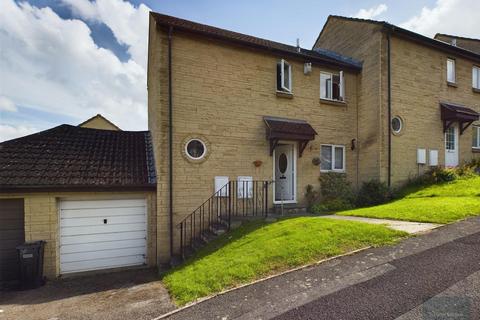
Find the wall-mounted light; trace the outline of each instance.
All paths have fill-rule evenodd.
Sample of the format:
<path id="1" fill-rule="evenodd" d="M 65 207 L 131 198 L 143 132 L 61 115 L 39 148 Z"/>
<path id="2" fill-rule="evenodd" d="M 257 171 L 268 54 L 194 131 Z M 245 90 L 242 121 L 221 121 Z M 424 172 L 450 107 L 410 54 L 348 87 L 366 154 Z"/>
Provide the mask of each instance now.
<path id="1" fill-rule="evenodd" d="M 352 151 L 356 149 L 356 144 L 357 140 L 356 139 L 352 139 L 351 142 L 351 149 Z"/>

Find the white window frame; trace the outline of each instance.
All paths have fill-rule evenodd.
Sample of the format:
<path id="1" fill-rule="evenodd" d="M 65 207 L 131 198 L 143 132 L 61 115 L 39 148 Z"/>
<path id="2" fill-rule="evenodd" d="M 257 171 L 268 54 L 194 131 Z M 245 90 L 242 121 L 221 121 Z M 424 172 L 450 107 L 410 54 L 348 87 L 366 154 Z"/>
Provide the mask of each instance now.
<path id="1" fill-rule="evenodd" d="M 320 167 L 320 171 L 323 172 L 335 172 L 342 173 L 346 172 L 346 149 L 344 145 L 325 144 L 321 144 L 320 151 L 320 157 L 321 159 L 322 151 L 322 147 L 326 146 L 327 147 L 331 147 L 331 153 L 332 151 L 331 158 L 331 169 L 326 170 L 321 168 L 321 164 Z M 341 169 L 335 169 L 335 149 L 337 148 L 341 148 L 343 152 L 342 151 L 343 160 L 342 158 L 343 168 Z"/>
<path id="2" fill-rule="evenodd" d="M 185 154 L 186 154 L 189 159 L 194 160 L 200 160 L 204 158 L 207 152 L 207 147 L 204 141 L 198 138 L 192 138 L 187 141 L 184 147 Z M 194 157 L 189 154 L 188 150 L 188 146 L 191 141 L 199 141 L 203 146 L 204 150 L 203 154 L 199 157 Z"/>
<path id="3" fill-rule="evenodd" d="M 456 63 L 455 59 L 451 58 L 447 58 L 447 82 L 452 83 L 456 83 Z M 449 62 L 453 63 L 452 64 L 452 72 L 453 80 L 449 79 Z"/>
<path id="4" fill-rule="evenodd" d="M 474 135 L 476 130 L 477 140 L 477 146 L 473 145 L 473 140 L 472 141 L 472 148 L 476 150 L 480 150 L 480 125 L 475 125 L 472 127 L 474 131 Z M 473 139 L 473 135 L 472 134 L 472 139 Z"/>
<path id="5" fill-rule="evenodd" d="M 292 91 L 292 70 L 291 66 L 286 60 L 282 59 L 280 61 L 280 84 L 281 92 L 286 92 L 291 93 Z M 288 68 L 288 87 L 285 86 L 285 66 L 289 67 Z M 277 87 L 277 91 L 279 91 L 278 88 L 278 84 Z"/>
<path id="6" fill-rule="evenodd" d="M 480 90 L 480 66 L 478 66 L 474 65 L 472 68 L 472 88 Z M 476 80 L 475 78 L 476 76 Z"/>
<path id="7" fill-rule="evenodd" d="M 335 74 L 330 72 L 321 71 L 320 74 L 320 90 L 319 95 L 320 93 L 320 99 L 324 100 L 337 101 L 341 101 L 341 102 L 345 101 L 345 86 L 344 75 L 343 71 L 339 71 L 338 75 L 339 77 L 339 99 L 334 99 L 333 96 L 333 76 L 337 74 Z M 321 78 L 322 74 L 330 76 L 330 80 L 329 91 L 331 95 L 331 97 L 322 97 L 322 91 Z"/>

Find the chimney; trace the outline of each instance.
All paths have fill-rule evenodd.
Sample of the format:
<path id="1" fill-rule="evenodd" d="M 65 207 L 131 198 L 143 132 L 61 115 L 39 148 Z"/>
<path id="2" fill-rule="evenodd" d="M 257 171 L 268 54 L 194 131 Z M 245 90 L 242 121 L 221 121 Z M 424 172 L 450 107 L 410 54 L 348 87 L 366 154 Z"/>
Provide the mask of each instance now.
<path id="1" fill-rule="evenodd" d="M 299 54 L 301 50 L 300 47 L 300 40 L 298 37 L 296 40 L 296 49 Z"/>

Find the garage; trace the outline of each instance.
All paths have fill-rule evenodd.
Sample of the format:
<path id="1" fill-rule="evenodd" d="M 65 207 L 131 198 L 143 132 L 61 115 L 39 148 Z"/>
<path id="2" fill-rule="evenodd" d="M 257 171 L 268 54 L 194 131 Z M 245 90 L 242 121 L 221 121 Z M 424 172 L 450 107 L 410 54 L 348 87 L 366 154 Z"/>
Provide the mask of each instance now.
<path id="1" fill-rule="evenodd" d="M 18 279 L 19 273 L 18 274 L 19 268 L 16 247 L 24 242 L 25 238 L 24 227 L 24 203 L 23 199 L 2 199 L 0 202 L 0 282 L 5 282 Z"/>
<path id="2" fill-rule="evenodd" d="M 113 200 L 63 200 L 59 202 L 60 228 L 60 273 L 63 274 L 113 268 L 142 265 L 146 264 L 147 246 L 147 205 L 145 199 L 117 199 Z"/>

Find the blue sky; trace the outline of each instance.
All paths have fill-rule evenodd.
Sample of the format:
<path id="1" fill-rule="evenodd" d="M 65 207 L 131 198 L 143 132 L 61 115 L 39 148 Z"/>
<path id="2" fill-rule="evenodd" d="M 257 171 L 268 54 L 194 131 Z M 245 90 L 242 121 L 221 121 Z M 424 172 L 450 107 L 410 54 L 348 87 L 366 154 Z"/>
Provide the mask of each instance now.
<path id="1" fill-rule="evenodd" d="M 149 9 L 155 11 L 243 33 L 295 45 L 296 38 L 300 38 L 301 46 L 307 48 L 311 47 L 329 15 L 357 16 L 386 21 L 432 37 L 435 32 L 451 33 L 466 36 L 480 38 L 480 0 L 362 1 L 343 0 L 331 1 L 298 0 L 294 1 L 252 1 L 188 0 L 132 1 L 128 3 L 121 0 L 32 0 L 28 1 L 0 0 L 0 38 L 2 58 L 0 62 L 0 141 L 9 139 L 65 123 L 76 124 L 100 112 L 125 130 L 144 130 L 147 126 L 146 56 Z"/>

